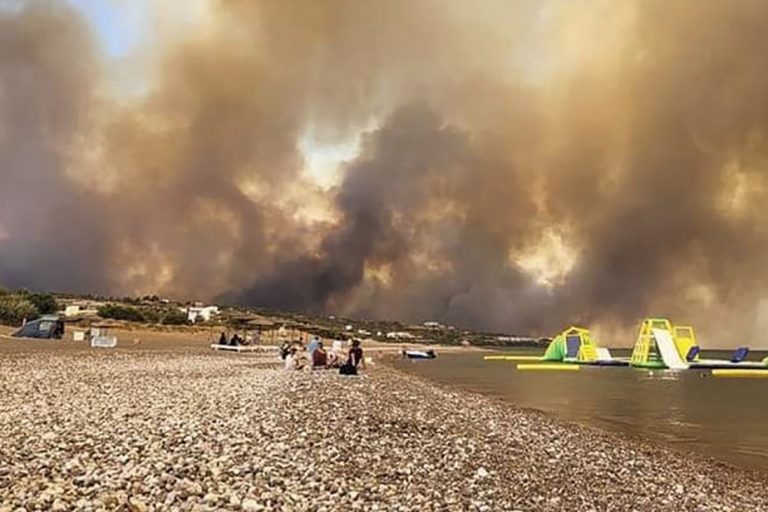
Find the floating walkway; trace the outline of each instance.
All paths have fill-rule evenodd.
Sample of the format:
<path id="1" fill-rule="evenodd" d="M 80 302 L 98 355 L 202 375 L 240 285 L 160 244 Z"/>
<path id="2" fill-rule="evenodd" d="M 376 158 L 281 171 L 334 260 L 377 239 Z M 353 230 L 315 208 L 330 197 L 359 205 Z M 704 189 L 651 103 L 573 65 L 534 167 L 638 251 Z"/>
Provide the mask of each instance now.
<path id="1" fill-rule="evenodd" d="M 745 378 L 768 378 L 768 371 L 765 369 L 761 370 L 757 369 L 711 369 L 711 374 L 716 377 Z"/>
<path id="2" fill-rule="evenodd" d="M 542 356 L 526 355 L 487 355 L 489 356 L 484 356 L 483 360 L 490 361 L 542 361 Z"/>
<path id="3" fill-rule="evenodd" d="M 528 371 L 577 371 L 581 368 L 578 365 L 558 363 L 542 363 L 538 364 L 528 363 L 521 363 L 517 365 L 517 370 Z"/>

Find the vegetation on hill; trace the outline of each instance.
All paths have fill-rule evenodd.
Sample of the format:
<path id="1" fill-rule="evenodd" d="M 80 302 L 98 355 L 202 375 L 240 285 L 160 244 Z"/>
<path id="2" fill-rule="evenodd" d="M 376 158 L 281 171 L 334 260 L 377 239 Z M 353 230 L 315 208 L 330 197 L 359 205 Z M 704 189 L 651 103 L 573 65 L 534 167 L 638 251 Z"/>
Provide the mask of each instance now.
<path id="1" fill-rule="evenodd" d="M 166 325 L 185 325 L 189 323 L 187 315 L 183 312 L 177 309 L 172 308 L 168 308 L 160 318 L 159 323 Z"/>
<path id="2" fill-rule="evenodd" d="M 26 290 L 11 291 L 3 287 L 0 287 L 0 323 L 16 326 L 20 325 L 26 320 L 30 320 L 46 314 L 54 314 L 58 309 L 58 304 L 54 295 L 50 293 L 33 293 Z"/>
<path id="3" fill-rule="evenodd" d="M 19 326 L 25 321 L 36 317 L 40 314 L 33 303 L 25 298 L 17 295 L 5 294 L 0 297 L 0 323 L 15 326 Z"/>
<path id="4" fill-rule="evenodd" d="M 52 293 L 30 293 L 23 296 L 34 305 L 38 313 L 41 315 L 55 314 L 59 309 L 59 305 L 55 297 Z"/>
<path id="5" fill-rule="evenodd" d="M 136 322 L 169 325 L 183 325 L 188 323 L 187 315 L 178 309 L 170 307 L 165 307 L 161 308 L 155 307 L 130 306 L 110 303 L 99 308 L 97 313 L 101 318 Z"/>
<path id="6" fill-rule="evenodd" d="M 333 315 L 317 316 L 296 312 L 239 306 L 221 308 L 221 314 L 207 324 L 221 326 L 236 330 L 271 329 L 281 327 L 296 329 L 334 339 L 367 338 L 400 344 L 417 343 L 430 343 L 452 345 L 467 344 L 477 346 L 537 347 L 545 345 L 547 340 L 499 333 L 487 333 L 431 322 L 416 324 L 376 319 L 347 318 Z M 172 301 L 155 295 L 117 298 L 90 295 L 82 296 L 71 294 L 33 293 L 26 291 L 11 291 L 0 286 L 0 323 L 15 325 L 43 314 L 53 314 L 60 309 L 57 298 L 65 301 L 78 300 L 107 301 L 97 309 L 100 318 L 147 324 L 172 325 L 186 325 L 190 323 L 182 307 L 190 302 Z"/>
<path id="7" fill-rule="evenodd" d="M 123 320 L 137 322 L 145 322 L 145 318 L 141 311 L 137 307 L 118 305 L 120 304 L 108 304 L 98 308 L 98 315 L 105 319 Z"/>

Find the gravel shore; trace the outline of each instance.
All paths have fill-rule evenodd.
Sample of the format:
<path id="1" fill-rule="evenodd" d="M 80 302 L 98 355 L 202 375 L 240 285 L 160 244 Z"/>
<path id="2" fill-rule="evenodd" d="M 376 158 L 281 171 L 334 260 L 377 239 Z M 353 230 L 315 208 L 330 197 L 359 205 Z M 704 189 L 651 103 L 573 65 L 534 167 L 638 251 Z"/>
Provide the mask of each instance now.
<path id="1" fill-rule="evenodd" d="M 288 373 L 274 367 L 270 358 L 225 354 L 124 351 L 76 351 L 60 352 L 0 353 L 0 510 L 247 510 L 488 510 L 641 510 L 768 510 L 765 475 L 682 456 L 671 451 L 569 424 L 472 393 L 440 388 L 379 364 L 360 377 L 342 377 L 332 372 Z"/>

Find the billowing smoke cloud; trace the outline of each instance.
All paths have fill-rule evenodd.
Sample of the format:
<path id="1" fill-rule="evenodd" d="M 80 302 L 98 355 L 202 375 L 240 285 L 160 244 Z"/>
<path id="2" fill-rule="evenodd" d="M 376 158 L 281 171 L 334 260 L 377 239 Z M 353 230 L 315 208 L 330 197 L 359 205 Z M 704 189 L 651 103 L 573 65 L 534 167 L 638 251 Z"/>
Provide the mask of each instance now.
<path id="1" fill-rule="evenodd" d="M 768 198 L 768 79 L 762 49 L 768 14 L 760 1 L 662 2 L 468 2 L 245 1 L 217 2 L 204 26 L 183 40 L 153 48 L 159 63 L 145 96 L 119 99 L 103 91 L 104 59 L 79 14 L 61 2 L 39 1 L 0 11 L 0 281 L 7 285 L 120 294 L 153 292 L 283 308 L 416 320 L 433 319 L 481 328 L 546 333 L 573 321 L 623 331 L 648 314 L 696 324 L 711 344 L 766 343 L 757 336 L 768 324 L 768 274 L 761 255 L 768 249 L 768 226 L 760 208 Z M 341 166 L 339 183 L 327 190 L 308 178 L 302 145 L 309 133 L 320 149 L 358 137 L 357 154 Z"/>
<path id="2" fill-rule="evenodd" d="M 11 286 L 47 287 L 60 288 L 75 286 L 82 289 L 97 288 L 102 281 L 108 240 L 101 220 L 82 205 L 90 201 L 98 204 L 99 198 L 90 198 L 66 177 L 67 153 L 88 112 L 95 79 L 96 59 L 85 23 L 69 10 L 59 5 L 34 4 L 20 11 L 0 12 L 0 281 Z"/>

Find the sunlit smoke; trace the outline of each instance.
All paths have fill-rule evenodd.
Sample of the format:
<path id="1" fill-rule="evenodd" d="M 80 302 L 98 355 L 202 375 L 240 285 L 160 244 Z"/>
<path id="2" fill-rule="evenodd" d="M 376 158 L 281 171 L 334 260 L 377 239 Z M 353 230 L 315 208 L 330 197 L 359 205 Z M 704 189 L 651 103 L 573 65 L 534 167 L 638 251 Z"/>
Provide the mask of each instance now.
<path id="1" fill-rule="evenodd" d="M 758 0 L 529 2 L 436 0 L 364 2 L 342 0 L 246 2 L 241 0 L 145 3 L 152 27 L 128 54 L 110 57 L 93 26 L 68 1 L 36 0 L 0 12 L 0 284 L 108 294 L 154 293 L 324 313 L 331 312 L 418 321 L 429 319 L 486 329 L 548 334 L 571 322 L 593 325 L 610 338 L 626 336 L 643 315 L 662 315 L 697 326 L 709 346 L 767 343 L 759 338 L 767 319 L 768 275 L 762 256 L 768 248 L 768 229 L 762 210 L 768 195 L 768 79 L 762 47 L 768 28 L 768 10 Z"/>

